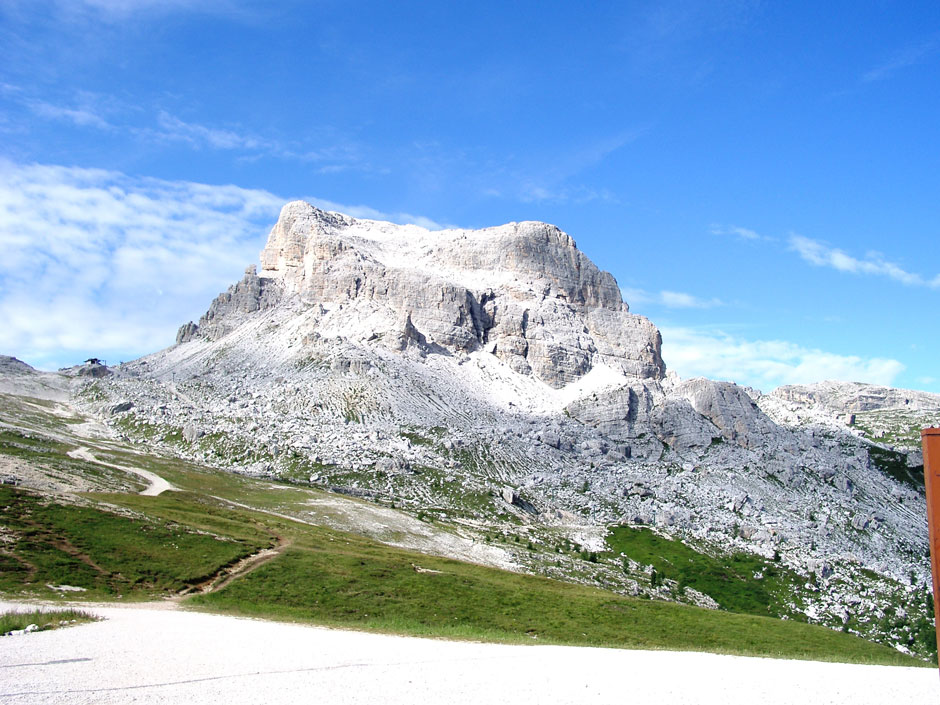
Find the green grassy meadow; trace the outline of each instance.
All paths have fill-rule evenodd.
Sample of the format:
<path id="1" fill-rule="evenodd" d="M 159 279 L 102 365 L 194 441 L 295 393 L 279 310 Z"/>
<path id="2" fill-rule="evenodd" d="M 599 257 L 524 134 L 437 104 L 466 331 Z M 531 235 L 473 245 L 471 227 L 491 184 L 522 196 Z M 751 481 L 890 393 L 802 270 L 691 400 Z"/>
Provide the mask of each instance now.
<path id="1" fill-rule="evenodd" d="M 101 495 L 100 499 L 131 500 L 126 504 L 142 511 L 131 513 L 119 513 L 92 506 L 82 506 L 48 500 L 29 492 L 0 485 L 0 523 L 13 538 L 0 553 L 0 590 L 9 595 L 50 597 L 50 586 L 64 585 L 83 588 L 82 597 L 107 599 L 118 597 L 143 598 L 175 592 L 200 583 L 223 568 L 271 543 L 259 534 L 250 535 L 242 524 L 234 524 L 216 516 L 212 507 L 199 503 L 195 497 L 178 496 L 168 501 L 158 497 L 141 499 L 157 501 L 136 502 L 138 495 Z M 213 529 L 231 530 L 227 533 L 207 533 Z M 198 522 L 186 521 L 198 513 Z M 66 591 L 70 598 L 77 594 L 72 591 Z"/>
<path id="2" fill-rule="evenodd" d="M 916 661 L 888 648 L 818 626 L 691 607 L 667 602 L 632 599 L 594 588 L 405 552 L 351 538 L 335 538 L 324 545 L 296 545 L 282 555 L 220 591 L 192 598 L 192 605 L 237 614 L 414 635 L 512 642 L 568 644 L 628 648 L 703 651 L 759 656 L 915 666 Z"/>

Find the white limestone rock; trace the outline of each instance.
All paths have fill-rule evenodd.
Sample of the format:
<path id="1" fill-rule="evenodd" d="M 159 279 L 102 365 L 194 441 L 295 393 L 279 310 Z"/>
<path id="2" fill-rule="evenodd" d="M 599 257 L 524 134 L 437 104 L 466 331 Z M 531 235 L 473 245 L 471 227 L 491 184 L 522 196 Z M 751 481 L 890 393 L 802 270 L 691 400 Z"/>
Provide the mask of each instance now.
<path id="1" fill-rule="evenodd" d="M 770 394 L 775 398 L 801 406 L 808 407 L 817 406 L 844 417 L 861 412 L 877 410 L 940 411 L 940 395 L 913 390 L 904 390 L 869 384 L 827 381 L 809 385 L 790 385 L 777 388 Z"/>
<path id="2" fill-rule="evenodd" d="M 596 365 L 603 364 L 631 377 L 657 379 L 665 375 L 659 331 L 645 318 L 630 314 L 613 276 L 596 268 L 577 248 L 572 238 L 554 226 L 529 221 L 475 231 L 461 230 L 428 231 L 416 226 L 401 226 L 323 212 L 302 201 L 286 204 L 261 254 L 261 278 L 279 281 L 286 295 L 296 295 L 309 304 L 350 307 L 368 321 L 377 336 L 402 334 L 398 322 L 407 317 L 415 334 L 422 335 L 427 346 L 438 346 L 453 352 L 467 352 L 483 348 L 508 364 L 516 373 L 531 375 L 557 389 L 581 378 Z M 226 300 L 207 315 L 209 322 L 228 311 Z"/>

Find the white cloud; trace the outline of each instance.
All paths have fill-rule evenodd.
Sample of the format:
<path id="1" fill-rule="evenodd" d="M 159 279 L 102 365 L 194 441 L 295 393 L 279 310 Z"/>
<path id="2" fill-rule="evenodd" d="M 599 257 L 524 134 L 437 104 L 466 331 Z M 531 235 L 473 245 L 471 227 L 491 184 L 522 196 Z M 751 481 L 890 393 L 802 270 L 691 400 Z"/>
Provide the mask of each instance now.
<path id="1" fill-rule="evenodd" d="M 112 96 L 81 91 L 70 97 L 53 102 L 31 95 L 29 90 L 12 84 L 0 83 L 0 95 L 4 95 L 28 109 L 33 116 L 48 120 L 71 123 L 78 127 L 95 129 L 130 136 L 144 142 L 173 142 L 185 144 L 196 150 L 209 149 L 237 152 L 239 160 L 250 161 L 271 158 L 318 164 L 319 173 L 332 173 L 350 170 L 377 171 L 374 167 L 364 162 L 356 145 L 341 139 L 316 149 L 308 149 L 300 142 L 282 141 L 240 130 L 185 121 L 165 110 L 157 110 L 155 123 L 135 124 L 127 119 L 129 114 L 138 118 L 143 111 Z M 0 114 L 0 120 L 12 122 L 8 117 Z M 26 128 L 28 123 L 22 123 L 21 128 Z"/>
<path id="2" fill-rule="evenodd" d="M 836 248 L 832 248 L 817 240 L 794 234 L 789 239 L 790 248 L 797 252 L 801 258 L 813 265 L 827 267 L 848 273 L 884 276 L 907 285 L 940 288 L 940 273 L 932 279 L 926 279 L 919 274 L 908 272 L 898 265 L 884 259 L 882 255 L 874 252 L 868 253 L 864 259 L 860 259 Z"/>
<path id="3" fill-rule="evenodd" d="M 663 306 L 669 308 L 696 308 L 701 309 L 722 306 L 723 302 L 719 298 L 703 299 L 687 293 L 664 290 L 657 293 L 635 288 L 622 288 L 621 292 L 625 301 L 632 306 L 637 305 L 650 304 Z"/>
<path id="4" fill-rule="evenodd" d="M 707 300 L 701 299 L 686 293 L 668 291 L 665 290 L 660 292 L 660 298 L 664 306 L 675 308 L 709 308 L 722 305 L 720 299 L 714 298 Z"/>
<path id="5" fill-rule="evenodd" d="M 247 14 L 250 3 L 243 0 L 55 0 L 55 5 L 66 19 L 87 14 L 95 18 L 102 18 L 112 21 L 121 21 L 136 18 L 142 15 L 164 15 L 176 12 L 187 12 L 241 17 Z"/>
<path id="6" fill-rule="evenodd" d="M 710 226 L 710 233 L 717 235 L 731 235 L 741 239 L 754 241 L 761 240 L 766 240 L 770 241 L 775 238 L 764 236 L 751 229 L 738 226 L 725 226 L 714 224 Z"/>
<path id="7" fill-rule="evenodd" d="M 213 128 L 197 124 L 185 122 L 162 110 L 158 115 L 158 122 L 160 130 L 157 134 L 162 138 L 184 141 L 198 147 L 205 145 L 213 148 L 227 150 L 235 149 L 252 150 L 264 149 L 268 150 L 273 149 L 280 151 L 279 147 L 273 143 L 263 139 L 226 129 Z"/>
<path id="8" fill-rule="evenodd" d="M 400 224 L 414 224 L 429 230 L 438 230 L 459 227 L 454 225 L 445 225 L 437 222 L 427 217 L 403 212 L 390 213 L 381 211 L 365 205 L 346 205 L 327 200 L 312 197 L 304 199 L 313 205 L 322 210 L 339 212 L 360 219 L 387 221 Z"/>
<path id="9" fill-rule="evenodd" d="M 112 126 L 90 107 L 70 108 L 55 105 L 39 100 L 29 100 L 26 104 L 33 113 L 40 117 L 50 119 L 65 120 L 81 127 L 94 127 L 100 129 L 107 129 Z"/>
<path id="10" fill-rule="evenodd" d="M 662 329 L 663 343 L 663 357 L 668 367 L 675 370 L 683 378 L 702 376 L 714 379 L 730 380 L 767 391 L 782 384 L 801 384 L 828 380 L 857 381 L 891 386 L 895 378 L 905 369 L 902 363 L 894 359 L 870 358 L 832 353 L 783 341 L 749 341 L 718 331 L 666 327 Z"/>
<path id="11" fill-rule="evenodd" d="M 182 142 L 196 149 L 204 148 L 240 152 L 239 159 L 253 161 L 263 158 L 272 158 L 319 164 L 318 171 L 322 173 L 331 173 L 349 170 L 374 171 L 372 166 L 363 162 L 355 146 L 342 142 L 315 150 L 303 148 L 294 143 L 287 143 L 247 132 L 184 121 L 165 111 L 158 111 L 156 127 L 126 128 L 130 132 L 143 139 Z"/>
<path id="12" fill-rule="evenodd" d="M 0 350 L 46 367 L 75 361 L 75 355 L 98 351 L 100 356 L 139 355 L 171 344 L 177 326 L 204 311 L 213 297 L 239 278 L 245 266 L 255 261 L 265 235 L 285 200 L 265 191 L 133 177 L 105 170 L 35 165 L 23 166 L 0 160 L 0 247 L 5 255 L 0 261 L 0 318 L 6 323 L 0 330 Z"/>
<path id="13" fill-rule="evenodd" d="M 606 189 L 597 190 L 583 185 L 549 187 L 525 181 L 520 187 L 517 196 L 522 203 L 529 203 L 550 202 L 583 204 L 598 200 L 603 201 L 615 201 L 615 197 Z M 488 195 L 499 194 L 495 189 L 487 188 Z"/>
<path id="14" fill-rule="evenodd" d="M 487 175 L 486 182 L 480 189 L 484 193 L 500 195 L 510 194 L 525 203 L 551 202 L 583 204 L 595 201 L 617 201 L 617 196 L 606 189 L 599 189 L 577 182 L 576 177 L 606 161 L 613 155 L 645 134 L 650 129 L 644 125 L 636 128 L 607 136 L 563 150 L 553 152 L 547 163 L 540 159 L 524 159 L 524 163 Z M 494 188 L 493 183 L 502 183 L 502 187 Z"/>

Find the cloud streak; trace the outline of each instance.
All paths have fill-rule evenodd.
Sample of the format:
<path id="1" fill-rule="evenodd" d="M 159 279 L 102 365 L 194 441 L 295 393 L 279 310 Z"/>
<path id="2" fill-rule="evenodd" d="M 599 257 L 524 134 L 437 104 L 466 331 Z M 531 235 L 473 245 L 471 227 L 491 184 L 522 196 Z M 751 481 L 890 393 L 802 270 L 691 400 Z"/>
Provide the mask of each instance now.
<path id="1" fill-rule="evenodd" d="M 717 224 L 712 224 L 709 229 L 712 234 L 717 235 L 725 235 L 732 236 L 745 241 L 774 241 L 774 238 L 762 235 L 754 230 L 738 226 L 724 226 Z"/>
<path id="2" fill-rule="evenodd" d="M 837 248 L 832 248 L 820 241 L 794 234 L 789 237 L 789 248 L 796 251 L 803 260 L 816 266 L 832 268 L 838 271 L 862 275 L 883 276 L 909 286 L 922 286 L 932 288 L 940 288 L 940 274 L 928 279 L 919 274 L 909 272 L 895 263 L 886 260 L 880 253 L 870 252 L 863 258 L 855 257 Z"/>
<path id="3" fill-rule="evenodd" d="M 506 190 L 513 192 L 523 203 L 544 202 L 569 202 L 581 204 L 597 200 L 610 201 L 616 199 L 609 191 L 572 183 L 575 177 L 606 161 L 609 157 L 638 139 L 649 131 L 649 127 L 645 126 L 627 130 L 580 146 L 563 153 L 554 153 L 550 165 L 531 164 L 511 172 L 514 187 Z M 494 195 L 502 190 L 496 188 Z M 487 190 L 492 190 L 492 186 L 487 186 Z"/>
<path id="4" fill-rule="evenodd" d="M 238 149 L 243 150 L 268 150 L 281 151 L 275 143 L 253 136 L 236 132 L 232 130 L 208 127 L 203 125 L 185 122 L 165 111 L 160 111 L 157 118 L 159 128 L 158 135 L 163 138 L 186 142 L 197 147 L 206 146 L 217 149 L 226 150 Z"/>
<path id="5" fill-rule="evenodd" d="M 724 305 L 719 298 L 703 299 L 687 293 L 664 290 L 657 292 L 648 292 L 642 289 L 634 288 L 622 288 L 621 292 L 625 301 L 632 306 L 636 305 L 651 304 L 676 309 L 703 309 L 712 308 Z"/>
<path id="6" fill-rule="evenodd" d="M 26 104 L 34 114 L 42 118 L 67 121 L 81 127 L 92 127 L 100 129 L 111 129 L 111 125 L 90 107 L 72 108 L 59 106 L 38 100 L 30 100 Z"/>
<path id="7" fill-rule="evenodd" d="M 257 3 L 252 3 L 245 0 L 53 0 L 53 4 L 57 9 L 62 18 L 69 20 L 82 19 L 90 22 L 100 18 L 110 22 L 125 22 L 156 15 L 167 15 L 177 13 L 205 14 L 239 19 L 251 16 Z M 26 4 L 24 0 L 13 0 L 14 3 Z"/>
<path id="8" fill-rule="evenodd" d="M 23 107 L 34 116 L 44 120 L 68 123 L 78 128 L 126 136 L 140 142 L 164 144 L 171 143 L 183 144 L 195 150 L 215 150 L 235 153 L 241 159 L 250 161 L 269 158 L 315 164 L 321 173 L 333 173 L 347 170 L 376 171 L 362 159 L 357 146 L 337 139 L 333 144 L 315 149 L 306 148 L 298 141 L 284 141 L 252 133 L 238 128 L 210 125 L 184 120 L 166 110 L 159 109 L 151 119 L 150 111 L 126 104 L 111 96 L 80 91 L 70 99 L 39 99 L 24 87 L 0 82 L 0 94 Z"/>
<path id="9" fill-rule="evenodd" d="M 906 367 L 901 362 L 887 358 L 871 358 L 833 353 L 780 340 L 753 341 L 727 334 L 719 330 L 703 330 L 679 327 L 666 327 L 662 329 L 663 341 L 663 357 L 667 365 L 684 378 L 703 376 L 708 378 L 728 380 L 758 388 L 766 392 L 782 384 L 804 384 L 827 380 L 856 381 L 890 386 Z"/>
<path id="10" fill-rule="evenodd" d="M 938 41 L 934 39 L 909 46 L 897 52 L 886 61 L 864 73 L 861 78 L 862 83 L 870 83 L 885 80 L 890 78 L 899 71 L 922 62 L 937 49 Z"/>

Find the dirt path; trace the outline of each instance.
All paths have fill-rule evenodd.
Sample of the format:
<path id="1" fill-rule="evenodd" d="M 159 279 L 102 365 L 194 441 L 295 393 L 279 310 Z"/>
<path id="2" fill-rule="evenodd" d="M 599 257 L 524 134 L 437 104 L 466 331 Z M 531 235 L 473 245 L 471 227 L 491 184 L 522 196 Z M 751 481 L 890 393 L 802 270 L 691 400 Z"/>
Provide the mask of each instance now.
<path id="1" fill-rule="evenodd" d="M 177 489 L 164 479 L 152 472 L 137 468 L 110 463 L 100 460 L 93 454 L 89 448 L 83 446 L 67 452 L 70 457 L 128 472 L 139 476 L 146 480 L 150 483 L 148 487 L 138 494 L 146 496 L 158 496 L 165 491 Z"/>
<path id="2" fill-rule="evenodd" d="M 233 565 L 223 569 L 209 579 L 198 585 L 186 589 L 178 594 L 176 599 L 196 594 L 205 594 L 222 589 L 236 579 L 245 576 L 267 562 L 278 556 L 292 544 L 289 540 L 277 536 L 277 544 L 273 547 L 258 552 L 244 558 Z"/>

